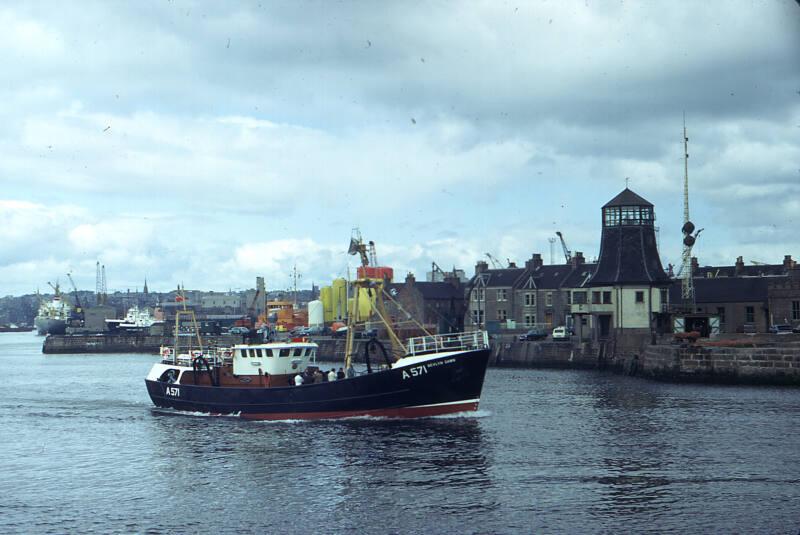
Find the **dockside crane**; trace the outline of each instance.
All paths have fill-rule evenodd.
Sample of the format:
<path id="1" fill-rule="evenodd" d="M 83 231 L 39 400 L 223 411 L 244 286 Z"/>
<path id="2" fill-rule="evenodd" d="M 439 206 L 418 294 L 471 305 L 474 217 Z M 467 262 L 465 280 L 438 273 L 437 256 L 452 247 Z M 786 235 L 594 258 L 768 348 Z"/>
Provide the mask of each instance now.
<path id="1" fill-rule="evenodd" d="M 502 269 L 502 265 L 494 256 L 487 252 L 485 255 L 490 261 L 491 262 L 494 269 Z"/>
<path id="2" fill-rule="evenodd" d="M 77 288 L 71 275 L 71 273 L 67 273 L 67 276 L 71 284 L 73 290 L 73 294 L 75 298 L 76 312 L 81 318 L 83 314 L 83 307 L 79 297 Z"/>
<path id="3" fill-rule="evenodd" d="M 560 240 L 565 258 L 567 264 L 571 263 L 572 254 L 565 242 L 563 235 L 560 231 L 556 231 L 556 234 Z"/>

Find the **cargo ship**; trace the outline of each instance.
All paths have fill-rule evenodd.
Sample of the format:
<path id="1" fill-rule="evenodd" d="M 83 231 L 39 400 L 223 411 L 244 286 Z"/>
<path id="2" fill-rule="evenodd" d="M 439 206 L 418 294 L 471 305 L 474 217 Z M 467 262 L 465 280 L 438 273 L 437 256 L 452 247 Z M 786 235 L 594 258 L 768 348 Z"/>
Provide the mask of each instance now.
<path id="1" fill-rule="evenodd" d="M 34 320 L 34 325 L 39 335 L 58 334 L 65 334 L 67 323 L 71 314 L 71 306 L 61 295 L 58 283 L 53 286 L 55 293 L 51 300 L 41 302 L 37 315 Z"/>
<path id="2" fill-rule="evenodd" d="M 327 379 L 315 363 L 317 345 L 305 338 L 237 345 L 230 349 L 212 350 L 203 347 L 199 331 L 192 337 L 181 336 L 179 329 L 181 316 L 185 314 L 196 327 L 193 311 L 182 311 L 176 314 L 175 346 L 162 348 L 162 360 L 153 366 L 145 380 L 149 396 L 156 407 L 215 415 L 235 415 L 245 419 L 272 420 L 301 419 L 320 419 L 367 416 L 397 418 L 425 417 L 477 410 L 490 354 L 488 334 L 484 331 L 419 336 L 402 341 L 397 338 L 383 304 L 383 297 L 392 298 L 384 290 L 382 279 L 361 278 L 353 283 L 355 292 L 349 312 L 345 356 L 338 375 L 331 370 Z M 361 356 L 356 354 L 355 331 L 373 316 L 379 317 L 387 329 L 389 348 L 374 335 L 363 343 Z M 365 319 L 358 298 L 368 295 L 382 298 L 370 300 L 370 310 Z M 353 362 L 362 358 L 366 369 L 356 373 Z M 364 252 L 360 239 L 356 246 L 357 252 Z M 366 255 L 362 254 L 362 264 L 367 262 Z"/>

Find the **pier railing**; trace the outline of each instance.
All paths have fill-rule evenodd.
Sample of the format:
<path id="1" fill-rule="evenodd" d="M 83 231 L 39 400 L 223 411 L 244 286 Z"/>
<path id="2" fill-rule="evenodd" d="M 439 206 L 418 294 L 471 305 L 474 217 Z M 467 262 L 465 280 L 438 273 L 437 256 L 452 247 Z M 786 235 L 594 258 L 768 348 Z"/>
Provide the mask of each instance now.
<path id="1" fill-rule="evenodd" d="M 489 340 L 487 331 L 476 331 L 472 332 L 467 332 L 415 337 L 407 340 L 407 347 L 408 355 L 416 355 L 435 352 L 472 350 L 479 349 L 484 349 L 489 347 Z"/>

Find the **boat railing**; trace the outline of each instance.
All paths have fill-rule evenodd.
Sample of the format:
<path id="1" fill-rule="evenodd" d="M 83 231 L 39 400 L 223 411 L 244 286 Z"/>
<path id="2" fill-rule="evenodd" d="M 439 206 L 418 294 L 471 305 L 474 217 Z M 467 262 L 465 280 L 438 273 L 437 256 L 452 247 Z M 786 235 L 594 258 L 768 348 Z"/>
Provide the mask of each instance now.
<path id="1" fill-rule="evenodd" d="M 203 351 L 197 350 L 192 350 L 185 353 L 175 354 L 172 348 L 161 348 L 162 363 L 165 364 L 191 366 L 194 359 L 201 357 L 208 361 L 209 365 L 214 366 L 220 366 L 232 363 L 233 349 L 207 349 Z"/>
<path id="2" fill-rule="evenodd" d="M 444 334 L 416 337 L 407 340 L 407 349 L 408 355 L 416 355 L 435 352 L 472 350 L 479 349 L 484 349 L 489 347 L 489 340 L 487 331 L 475 331 L 468 332 Z"/>

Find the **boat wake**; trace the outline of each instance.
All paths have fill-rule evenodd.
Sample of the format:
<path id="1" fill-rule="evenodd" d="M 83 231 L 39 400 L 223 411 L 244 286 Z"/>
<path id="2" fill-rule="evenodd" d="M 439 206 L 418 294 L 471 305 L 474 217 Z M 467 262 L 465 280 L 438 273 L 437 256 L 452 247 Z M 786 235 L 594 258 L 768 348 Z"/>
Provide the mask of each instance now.
<path id="1" fill-rule="evenodd" d="M 174 409 L 157 407 L 159 408 L 151 408 L 151 413 L 159 415 L 170 416 L 177 416 L 201 418 L 234 418 L 239 419 L 241 413 L 222 414 L 201 412 L 197 411 L 183 411 Z"/>

